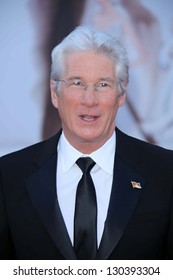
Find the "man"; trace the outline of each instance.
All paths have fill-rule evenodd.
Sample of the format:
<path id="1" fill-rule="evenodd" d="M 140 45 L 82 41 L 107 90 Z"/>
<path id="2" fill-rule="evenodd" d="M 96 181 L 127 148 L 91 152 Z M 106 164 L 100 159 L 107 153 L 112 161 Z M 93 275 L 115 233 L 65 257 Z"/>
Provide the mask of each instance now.
<path id="1" fill-rule="evenodd" d="M 128 82 L 128 61 L 125 51 L 115 39 L 104 33 L 95 32 L 83 27 L 79 27 L 70 34 L 54 49 L 52 55 L 51 84 L 51 98 L 54 106 L 58 109 L 62 123 L 62 131 L 50 139 L 1 158 L 0 163 L 0 255 L 2 259 L 173 259 L 173 152 L 141 141 L 126 135 L 116 128 L 116 113 L 125 101 L 126 89 Z M 92 166 L 89 171 L 84 171 L 78 161 L 82 161 L 82 166 L 87 160 L 92 161 Z M 87 190 L 83 196 L 82 189 Z"/>

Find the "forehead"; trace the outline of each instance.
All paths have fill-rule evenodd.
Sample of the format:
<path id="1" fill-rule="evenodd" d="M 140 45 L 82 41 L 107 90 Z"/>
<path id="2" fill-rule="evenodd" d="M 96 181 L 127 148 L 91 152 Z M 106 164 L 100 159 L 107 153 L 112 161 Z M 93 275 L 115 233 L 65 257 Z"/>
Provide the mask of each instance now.
<path id="1" fill-rule="evenodd" d="M 65 74 L 66 78 L 73 77 L 77 77 L 77 76 L 86 78 L 91 76 L 97 76 L 101 78 L 107 77 L 114 78 L 115 74 L 115 68 L 114 61 L 112 61 L 109 57 L 104 54 L 100 53 L 97 53 L 93 51 L 83 51 L 85 52 L 80 52 L 70 53 L 66 55 L 65 64 L 65 69 L 64 76 Z"/>

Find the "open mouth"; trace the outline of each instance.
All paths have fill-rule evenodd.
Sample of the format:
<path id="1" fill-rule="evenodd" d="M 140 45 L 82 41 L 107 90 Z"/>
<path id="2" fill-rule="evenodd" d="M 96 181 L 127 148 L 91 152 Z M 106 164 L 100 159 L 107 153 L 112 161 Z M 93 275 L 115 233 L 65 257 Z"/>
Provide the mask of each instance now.
<path id="1" fill-rule="evenodd" d="M 97 118 L 98 120 L 98 116 L 93 116 L 85 115 L 81 115 L 80 118 L 85 121 L 90 122 L 95 121 Z"/>

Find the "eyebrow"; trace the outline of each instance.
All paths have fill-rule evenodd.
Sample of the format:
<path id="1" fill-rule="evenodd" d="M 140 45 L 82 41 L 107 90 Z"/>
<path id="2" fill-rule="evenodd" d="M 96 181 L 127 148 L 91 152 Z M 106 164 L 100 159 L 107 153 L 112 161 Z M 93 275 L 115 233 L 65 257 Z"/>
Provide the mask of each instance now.
<path id="1" fill-rule="evenodd" d="M 112 78 L 108 77 L 101 77 L 103 78 L 99 78 L 98 81 L 105 81 L 114 82 L 114 80 Z M 81 77 L 79 76 L 73 76 L 66 79 L 69 80 L 76 80 L 74 79 L 79 80 L 83 80 L 81 81 L 85 80 Z"/>
<path id="2" fill-rule="evenodd" d="M 83 79 L 79 76 L 73 76 L 66 79 L 69 80 L 73 80 L 76 79 L 81 80 Z"/>

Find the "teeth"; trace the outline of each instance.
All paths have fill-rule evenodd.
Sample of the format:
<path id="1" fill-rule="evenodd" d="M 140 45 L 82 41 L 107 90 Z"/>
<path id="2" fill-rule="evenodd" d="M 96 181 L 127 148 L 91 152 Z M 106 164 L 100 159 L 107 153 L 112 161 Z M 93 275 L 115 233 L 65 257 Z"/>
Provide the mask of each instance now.
<path id="1" fill-rule="evenodd" d="M 94 120 L 96 118 L 92 116 L 82 116 L 82 119 L 87 120 Z"/>

